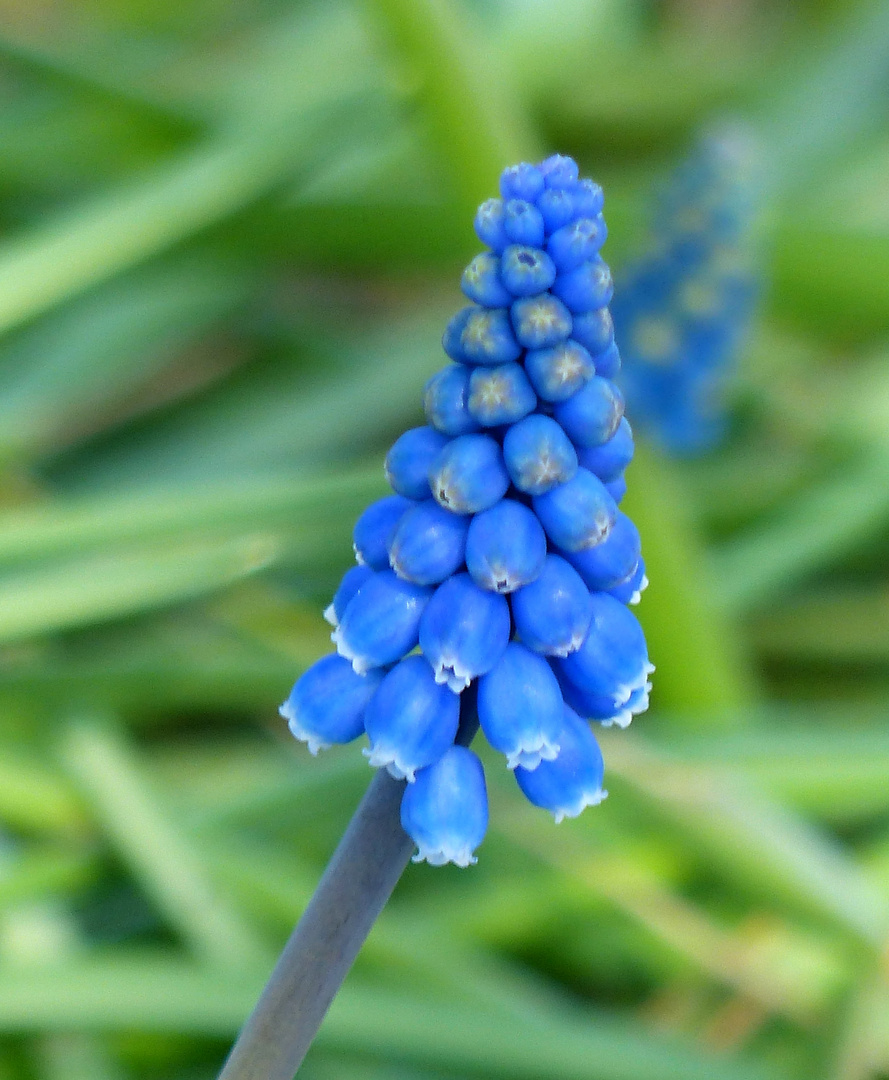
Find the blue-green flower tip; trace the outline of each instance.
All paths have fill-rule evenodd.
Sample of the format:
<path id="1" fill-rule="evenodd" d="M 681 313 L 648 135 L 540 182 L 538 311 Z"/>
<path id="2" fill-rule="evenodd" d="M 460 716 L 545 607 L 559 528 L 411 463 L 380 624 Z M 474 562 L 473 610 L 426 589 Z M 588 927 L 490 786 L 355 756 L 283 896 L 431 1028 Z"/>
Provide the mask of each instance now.
<path id="1" fill-rule="evenodd" d="M 648 705 L 650 665 L 641 626 L 629 609 L 647 584 L 638 530 L 618 508 L 634 446 L 622 395 L 613 381 L 621 366 L 608 306 L 613 286 L 601 249 L 606 237 L 602 189 L 579 175 L 574 160 L 558 154 L 539 164 L 523 163 L 503 171 L 499 197 L 482 204 L 475 219 L 475 231 L 488 249 L 471 260 L 460 285 L 469 302 L 449 321 L 441 343 L 450 362 L 425 384 L 425 423 L 397 438 L 386 458 L 386 475 L 394 493 L 369 506 L 356 523 L 353 539 L 358 566 L 347 571 L 326 613 L 338 653 L 321 659 L 302 676 L 282 709 L 292 732 L 313 751 L 365 735 L 368 762 L 406 781 L 401 822 L 418 847 L 416 860 L 470 866 L 485 832 L 488 813 L 483 764 L 462 742 L 476 720 L 490 745 L 502 755 L 528 799 L 561 820 L 604 798 L 602 757 L 588 722 L 624 726 Z"/>
<path id="2" fill-rule="evenodd" d="M 728 415 L 727 399 L 731 377 L 752 320 L 759 287 L 753 248 L 756 149 L 746 131 L 725 128 L 704 138 L 669 179 L 654 201 L 648 247 L 625 269 L 614 301 L 614 320 L 625 363 L 621 379 L 634 418 L 663 450 L 677 456 L 690 456 L 713 448 L 726 434 Z"/>

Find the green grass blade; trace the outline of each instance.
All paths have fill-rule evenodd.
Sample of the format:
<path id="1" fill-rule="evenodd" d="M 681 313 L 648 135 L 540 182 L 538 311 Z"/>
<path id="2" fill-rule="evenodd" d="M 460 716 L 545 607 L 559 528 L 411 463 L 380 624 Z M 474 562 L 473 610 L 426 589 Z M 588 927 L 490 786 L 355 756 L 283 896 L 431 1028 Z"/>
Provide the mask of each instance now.
<path id="1" fill-rule="evenodd" d="M 773 1074 L 758 1065 L 705 1054 L 688 1044 L 594 1014 L 577 1023 L 556 1025 L 547 1020 L 507 1024 L 501 1015 L 496 1021 L 478 1007 L 462 1008 L 446 1001 L 351 985 L 343 988 L 320 1032 L 316 1045 L 374 1057 L 460 1071 L 472 1070 L 493 1077 L 563 1080 L 589 1080 L 592 1066 L 601 1080 L 742 1080 L 763 1080 Z M 135 1029 L 228 1037 L 236 1031 L 259 989 L 261 975 L 245 968 L 237 981 L 172 960 L 121 957 L 16 976 L 0 973 L 0 1031 L 13 1032 L 76 1029 L 99 1031 Z"/>
<path id="2" fill-rule="evenodd" d="M 8 642 L 110 620 L 174 603 L 215 591 L 263 568 L 281 554 L 281 545 L 274 536 L 254 534 L 245 538 L 170 543 L 161 548 L 142 547 L 114 552 L 89 554 L 80 559 L 47 564 L 0 577 L 0 642 Z"/>
<path id="3" fill-rule="evenodd" d="M 706 849 L 711 859 L 742 886 L 770 892 L 827 919 L 871 949 L 880 949 L 889 934 L 889 899 L 883 897 L 842 847 L 805 821 L 765 797 L 742 778 L 724 769 L 700 768 L 656 754 L 651 746 L 626 737 L 602 739 L 610 768 L 666 810 Z"/>
<path id="4" fill-rule="evenodd" d="M 365 505 L 385 492 L 381 466 L 354 469 L 340 474 L 293 476 L 289 474 L 272 474 L 251 479 L 219 480 L 210 483 L 136 487 L 98 496 L 59 497 L 42 505 L 0 513 L 0 564 L 32 563 L 42 559 L 92 555 L 115 544 L 174 540 L 192 534 L 227 532 L 233 536 L 252 528 L 288 532 L 293 541 L 301 540 L 306 551 L 322 547 L 341 529 L 350 534 L 353 520 Z"/>
<path id="5" fill-rule="evenodd" d="M 172 814 L 165 810 L 143 777 L 133 751 L 110 727 L 83 719 L 69 724 L 61 739 L 61 756 L 110 843 L 119 853 L 143 889 L 198 958 L 227 969 L 258 963 L 266 951 L 253 933 L 252 928 L 211 884 L 197 851 L 175 826 Z"/>
<path id="6" fill-rule="evenodd" d="M 875 536 L 889 519 L 889 454 L 880 446 L 861 454 L 856 463 L 846 465 L 840 474 L 803 493 L 783 506 L 771 519 L 715 550 L 713 554 L 716 594 L 720 603 L 728 610 L 739 611 L 756 607 Z"/>
<path id="7" fill-rule="evenodd" d="M 365 93 L 359 101 L 351 97 L 319 108 L 305 116 L 218 137 L 185 153 L 130 185 L 93 198 L 28 234 L 9 241 L 0 254 L 0 334 L 47 311 L 59 302 L 135 265 L 243 209 L 300 171 L 306 174 L 361 132 L 366 139 L 373 129 L 374 97 Z"/>

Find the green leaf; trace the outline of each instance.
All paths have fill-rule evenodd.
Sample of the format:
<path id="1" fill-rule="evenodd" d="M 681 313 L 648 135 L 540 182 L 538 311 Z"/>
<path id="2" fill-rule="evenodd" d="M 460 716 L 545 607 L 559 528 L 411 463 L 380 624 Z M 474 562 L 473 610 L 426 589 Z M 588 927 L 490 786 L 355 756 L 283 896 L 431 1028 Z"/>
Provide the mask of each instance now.
<path id="1" fill-rule="evenodd" d="M 229 969 L 261 962 L 267 952 L 247 921 L 213 888 L 197 851 L 176 827 L 172 813 L 165 810 L 142 776 L 133 751 L 113 729 L 92 721 L 78 720 L 68 725 L 61 738 L 61 757 L 85 798 L 105 836 L 121 856 L 145 892 L 198 958 Z"/>
<path id="2" fill-rule="evenodd" d="M 876 536 L 889 518 L 889 453 L 882 447 L 871 447 L 836 475 L 787 502 L 770 518 L 714 551 L 713 556 L 716 597 L 726 609 L 734 611 L 750 609 L 762 604 Z"/>
<path id="3" fill-rule="evenodd" d="M 773 1074 L 758 1065 L 704 1053 L 685 1042 L 592 1013 L 558 1024 L 548 1019 L 507 1023 L 501 1015 L 495 1020 L 476 1006 L 468 1008 L 437 999 L 425 1000 L 421 993 L 398 994 L 384 988 L 349 985 L 342 990 L 319 1033 L 317 1045 L 367 1056 L 501 1077 L 561 1080 L 589 1080 L 591 1063 L 601 1080 L 746 1080 L 763 1080 Z M 17 975 L 0 973 L 0 1030 L 18 1033 L 71 1028 L 94 1031 L 128 1029 L 185 1033 L 218 1037 L 233 1036 L 258 994 L 261 975 L 245 967 L 237 980 L 173 960 L 118 956 L 115 960 L 101 960 Z"/>

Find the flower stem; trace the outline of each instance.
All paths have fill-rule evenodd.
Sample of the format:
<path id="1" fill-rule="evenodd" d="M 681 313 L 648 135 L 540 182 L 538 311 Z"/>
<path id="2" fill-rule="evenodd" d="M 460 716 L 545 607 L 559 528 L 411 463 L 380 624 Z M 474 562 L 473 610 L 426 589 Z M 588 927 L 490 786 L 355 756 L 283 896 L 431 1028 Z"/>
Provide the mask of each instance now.
<path id="1" fill-rule="evenodd" d="M 382 770 L 376 774 L 340 842 L 310 902 L 289 939 L 254 1010 L 244 1026 L 220 1074 L 219 1080 L 291 1080 L 303 1059 L 333 999 L 378 916 L 395 887 L 415 846 L 400 825 L 400 805 L 404 784 Z"/>

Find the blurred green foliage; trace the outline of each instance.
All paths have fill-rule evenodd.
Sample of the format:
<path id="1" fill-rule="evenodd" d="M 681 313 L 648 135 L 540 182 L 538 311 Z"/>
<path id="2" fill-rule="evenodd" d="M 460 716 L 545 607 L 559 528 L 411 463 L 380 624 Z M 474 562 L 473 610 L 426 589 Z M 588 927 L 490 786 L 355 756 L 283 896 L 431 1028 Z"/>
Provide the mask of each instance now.
<path id="1" fill-rule="evenodd" d="M 0 13 L 0 1080 L 211 1080 L 368 780 L 354 748 L 312 760 L 288 738 L 274 710 L 301 669 L 329 647 L 319 609 L 350 559 L 351 521 L 383 488 L 381 453 L 398 431 L 418 423 L 420 386 L 443 361 L 437 342 L 474 243 L 470 215 L 508 162 L 554 149 L 574 154 L 605 187 L 612 264 L 633 252 L 652 182 L 684 154 L 700 125 L 725 112 L 750 118 L 764 140 L 769 210 L 763 223 L 767 302 L 738 379 L 733 437 L 717 454 L 679 467 L 641 448 L 628 480 L 653 584 L 639 608 L 658 668 L 653 709 L 628 732 L 603 736 L 611 799 L 559 828 L 517 796 L 506 770 L 491 764 L 492 828 L 473 871 L 409 869 L 301 1070 L 309 1080 L 478 1076 L 558 1080 L 871 1080 L 889 1076 L 889 541 L 889 129 L 889 8 L 860 0 L 662 0 L 331 0 L 3 2 Z"/>

